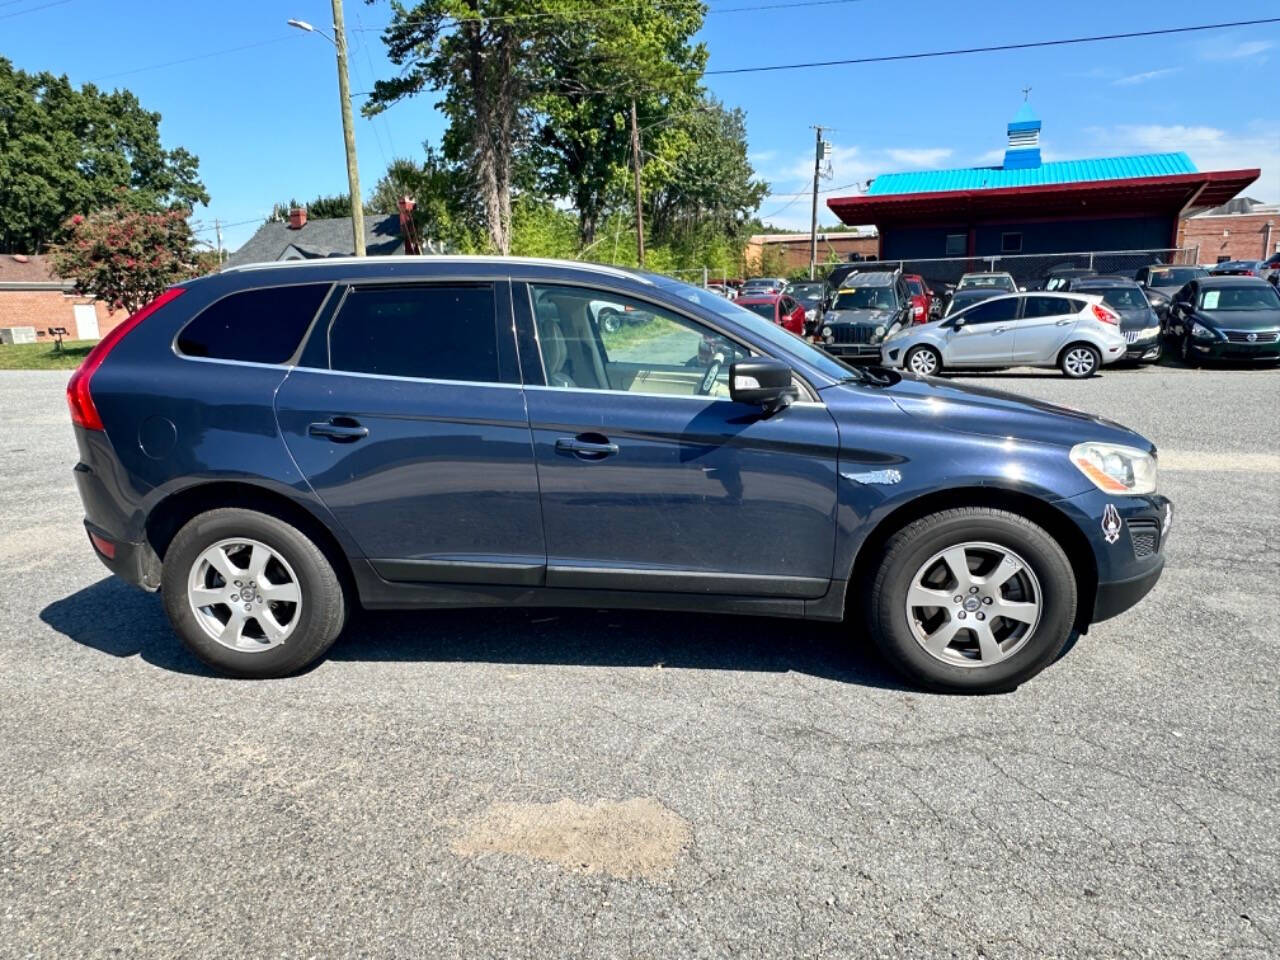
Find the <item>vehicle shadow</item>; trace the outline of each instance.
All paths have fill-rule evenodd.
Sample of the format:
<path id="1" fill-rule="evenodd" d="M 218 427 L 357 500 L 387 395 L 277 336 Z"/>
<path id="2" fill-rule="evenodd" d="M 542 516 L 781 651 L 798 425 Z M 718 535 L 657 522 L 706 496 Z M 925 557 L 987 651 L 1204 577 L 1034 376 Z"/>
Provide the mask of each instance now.
<path id="1" fill-rule="evenodd" d="M 621 610 L 480 608 L 464 610 L 384 612 L 356 611 L 326 658 L 332 661 L 475 663 L 636 667 L 802 673 L 843 683 L 895 690 L 910 689 L 882 662 L 860 629 L 848 625 L 770 618 Z M 213 677 L 218 675 L 189 653 L 173 633 L 158 598 L 109 577 L 45 606 L 39 618 L 59 633 L 85 646 L 119 658 L 138 656 L 153 666 L 189 675 Z"/>

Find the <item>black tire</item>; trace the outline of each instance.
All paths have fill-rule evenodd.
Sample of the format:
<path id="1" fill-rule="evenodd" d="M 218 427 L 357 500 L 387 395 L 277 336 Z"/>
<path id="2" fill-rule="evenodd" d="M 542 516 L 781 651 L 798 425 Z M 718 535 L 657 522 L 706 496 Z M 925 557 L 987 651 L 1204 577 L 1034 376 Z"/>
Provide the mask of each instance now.
<path id="1" fill-rule="evenodd" d="M 1101 368 L 1102 362 L 1101 354 L 1092 344 L 1078 342 L 1067 345 L 1060 353 L 1058 365 L 1064 376 L 1073 379 L 1085 379 L 1093 376 Z M 1093 359 L 1087 370 L 1073 369 L 1068 358 L 1080 351 L 1086 351 Z"/>
<path id="2" fill-rule="evenodd" d="M 247 509 L 221 508 L 197 515 L 180 529 L 165 552 L 162 574 L 162 593 L 165 609 L 175 631 L 195 656 L 222 673 L 243 678 L 272 678 L 294 674 L 322 656 L 338 637 L 345 623 L 347 607 L 342 584 L 325 553 L 297 528 L 276 517 Z M 283 643 L 262 651 L 240 652 L 218 642 L 200 625 L 188 597 L 188 583 L 194 565 L 205 550 L 223 540 L 238 538 L 258 541 L 280 556 L 295 575 L 301 598 L 291 632 Z"/>
<path id="3" fill-rule="evenodd" d="M 940 372 L 943 366 L 940 354 L 932 346 L 920 345 L 909 350 L 903 359 L 904 369 L 914 373 L 918 373 L 912 366 L 912 359 L 917 356 L 932 355 L 934 363 L 933 368 L 930 372 L 919 375 L 933 376 Z"/>
<path id="4" fill-rule="evenodd" d="M 603 332 L 611 334 L 617 333 L 621 326 L 622 319 L 620 314 L 616 310 L 606 309 L 600 312 L 599 320 Z"/>
<path id="5" fill-rule="evenodd" d="M 991 508 L 957 508 L 919 518 L 892 536 L 886 545 L 881 566 L 873 578 L 868 609 L 868 626 L 886 660 L 912 681 L 935 691 L 958 693 L 993 693 L 1011 690 L 1040 672 L 1058 656 L 1071 634 L 1076 616 L 1077 586 L 1072 568 L 1061 546 L 1042 528 L 1019 514 Z M 1022 645 L 988 666 L 946 662 L 927 651 L 914 635 L 908 622 L 907 593 L 914 575 L 938 553 L 963 543 L 976 541 L 993 544 L 1016 553 L 1033 572 L 1040 588 L 1040 618 Z"/>

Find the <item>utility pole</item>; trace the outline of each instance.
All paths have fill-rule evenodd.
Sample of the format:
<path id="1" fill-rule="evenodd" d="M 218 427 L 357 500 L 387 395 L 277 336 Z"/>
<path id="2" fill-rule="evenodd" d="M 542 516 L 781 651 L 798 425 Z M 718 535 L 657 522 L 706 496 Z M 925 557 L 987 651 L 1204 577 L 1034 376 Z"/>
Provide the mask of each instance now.
<path id="1" fill-rule="evenodd" d="M 217 254 L 219 266 L 223 264 L 223 255 L 222 234 L 220 224 L 220 219 L 215 218 L 215 233 L 217 249 Z"/>
<path id="2" fill-rule="evenodd" d="M 355 256 L 362 257 L 366 256 L 364 222 L 357 159 L 349 85 L 347 55 L 347 45 L 342 0 L 332 0 L 334 32 L 343 127 L 348 175 Z"/>
<path id="3" fill-rule="evenodd" d="M 809 280 L 815 279 L 817 252 L 817 228 L 819 185 L 821 169 L 821 163 L 824 157 L 824 144 L 822 138 L 823 126 L 816 126 L 815 157 L 812 203 L 811 222 L 810 253 Z"/>
<path id="4" fill-rule="evenodd" d="M 638 265 L 643 268 L 645 259 L 643 231 L 640 142 L 635 101 L 632 98 L 630 115 L 631 125 L 631 144 L 632 148 L 635 186 L 635 193 Z M 335 4 L 341 0 L 334 0 Z"/>

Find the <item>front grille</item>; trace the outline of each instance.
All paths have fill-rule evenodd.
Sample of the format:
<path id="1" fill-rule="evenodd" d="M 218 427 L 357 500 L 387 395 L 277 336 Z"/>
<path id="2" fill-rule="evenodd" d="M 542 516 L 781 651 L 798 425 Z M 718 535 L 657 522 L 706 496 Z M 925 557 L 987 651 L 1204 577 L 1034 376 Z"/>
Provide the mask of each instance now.
<path id="1" fill-rule="evenodd" d="M 851 325 L 834 325 L 832 329 L 835 344 L 866 344 L 871 342 L 874 332 L 874 328 Z"/>
<path id="2" fill-rule="evenodd" d="M 1226 336 L 1228 341 L 1238 343 L 1272 343 L 1280 339 L 1280 332 L 1254 332 L 1226 331 Z"/>
<path id="3" fill-rule="evenodd" d="M 1149 557 L 1157 552 L 1159 545 L 1159 522 L 1154 519 L 1137 518 L 1127 522 L 1135 558 L 1142 559 Z"/>
<path id="4" fill-rule="evenodd" d="M 1136 342 L 1138 338 L 1138 331 L 1131 330 L 1127 331 L 1124 331 L 1124 338 L 1128 344 L 1132 344 Z"/>

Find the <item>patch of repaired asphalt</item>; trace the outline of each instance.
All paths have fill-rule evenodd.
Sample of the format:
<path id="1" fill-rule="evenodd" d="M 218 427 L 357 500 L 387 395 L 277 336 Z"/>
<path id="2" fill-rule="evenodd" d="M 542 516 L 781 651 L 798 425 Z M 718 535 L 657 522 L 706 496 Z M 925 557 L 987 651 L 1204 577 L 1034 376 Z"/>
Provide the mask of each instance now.
<path id="1" fill-rule="evenodd" d="M 680 853 L 692 841 L 692 827 L 688 821 L 652 798 L 642 797 L 619 801 L 598 800 L 588 806 L 567 798 L 553 803 L 494 803 L 470 824 L 453 845 L 454 852 L 465 857 L 489 853 L 503 853 L 554 863 L 570 870 L 589 873 L 604 872 L 619 878 L 654 877 L 673 867 Z"/>

